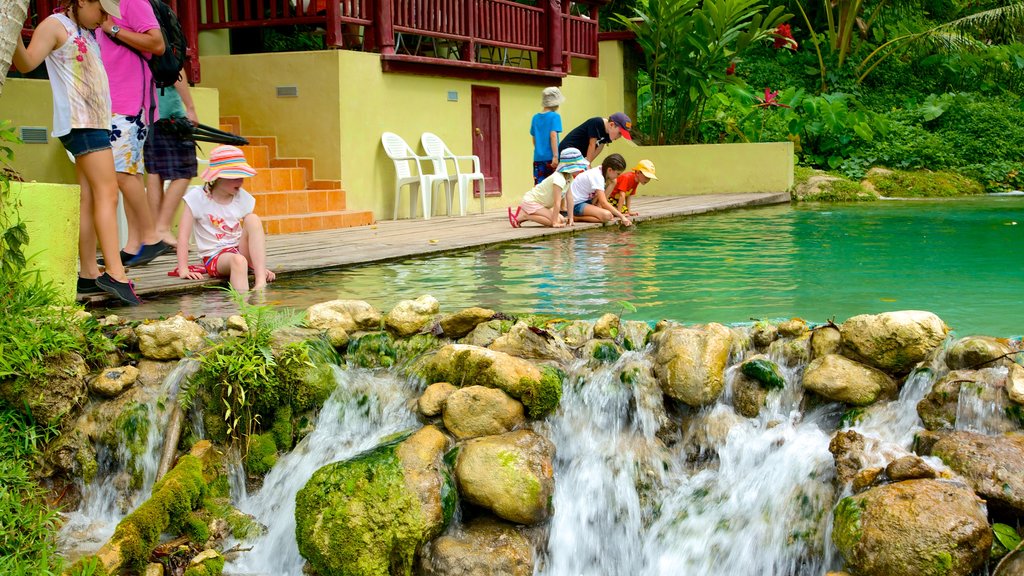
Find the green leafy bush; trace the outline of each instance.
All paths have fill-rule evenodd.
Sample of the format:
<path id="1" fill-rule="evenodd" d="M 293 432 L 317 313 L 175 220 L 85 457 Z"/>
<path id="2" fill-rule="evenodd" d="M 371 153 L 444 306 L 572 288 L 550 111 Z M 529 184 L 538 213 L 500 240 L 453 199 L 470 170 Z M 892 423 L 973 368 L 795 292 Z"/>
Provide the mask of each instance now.
<path id="1" fill-rule="evenodd" d="M 39 456 L 39 447 L 47 437 L 23 415 L 6 407 L 0 407 L 0 527 L 0 573 L 7 575 L 47 575 L 60 573 L 61 560 L 56 554 L 55 537 L 59 519 L 57 512 L 46 505 L 41 487 L 31 478 L 30 464 Z"/>

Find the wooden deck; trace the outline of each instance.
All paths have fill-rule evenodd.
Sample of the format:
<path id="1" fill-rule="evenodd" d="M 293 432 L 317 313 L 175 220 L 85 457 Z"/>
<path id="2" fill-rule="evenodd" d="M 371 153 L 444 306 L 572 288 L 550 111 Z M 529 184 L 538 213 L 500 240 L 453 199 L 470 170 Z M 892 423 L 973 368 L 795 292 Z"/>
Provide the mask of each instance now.
<path id="1" fill-rule="evenodd" d="M 532 239 L 550 235 L 579 233 L 602 225 L 577 223 L 573 228 L 546 228 L 530 223 L 514 230 L 508 223 L 506 210 L 502 208 L 460 217 L 435 216 L 428 220 L 389 220 L 366 226 L 268 237 L 268 264 L 277 274 L 279 279 L 301 273 L 418 256 L 424 256 Z M 682 217 L 744 207 L 785 203 L 790 201 L 789 193 L 750 193 L 667 197 L 638 196 L 633 199 L 633 207 L 640 215 L 634 218 L 635 222 Z M 223 281 L 209 279 L 193 281 L 166 275 L 176 267 L 176 257 L 173 252 L 162 256 L 146 266 L 129 270 L 129 276 L 135 281 L 137 294 L 150 297 L 160 294 L 193 290 L 212 285 L 219 285 Z M 106 299 L 106 294 L 84 297 L 94 302 Z M 198 263 L 193 251 L 191 262 Z"/>

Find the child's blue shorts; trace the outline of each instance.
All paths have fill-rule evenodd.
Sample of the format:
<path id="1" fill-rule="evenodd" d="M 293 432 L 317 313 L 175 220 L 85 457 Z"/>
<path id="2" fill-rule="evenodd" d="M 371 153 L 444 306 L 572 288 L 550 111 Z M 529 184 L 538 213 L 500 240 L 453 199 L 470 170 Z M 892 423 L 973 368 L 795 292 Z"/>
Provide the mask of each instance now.
<path id="1" fill-rule="evenodd" d="M 67 151 L 76 157 L 102 150 L 111 148 L 110 137 L 110 131 L 106 129 L 82 128 L 72 129 L 70 133 L 59 137 L 59 139 Z"/>

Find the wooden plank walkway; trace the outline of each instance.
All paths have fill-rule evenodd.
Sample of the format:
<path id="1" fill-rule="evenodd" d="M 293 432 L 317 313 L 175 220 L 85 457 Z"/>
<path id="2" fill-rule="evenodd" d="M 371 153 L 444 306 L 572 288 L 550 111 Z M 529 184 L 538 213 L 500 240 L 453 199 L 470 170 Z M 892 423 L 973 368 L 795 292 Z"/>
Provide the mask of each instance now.
<path id="1" fill-rule="evenodd" d="M 277 273 L 278 279 L 301 273 L 418 256 L 427 256 L 560 234 L 570 234 L 602 226 L 598 224 L 577 223 L 573 228 L 544 228 L 532 223 L 515 230 L 508 223 L 506 210 L 502 208 L 460 217 L 434 216 L 429 220 L 389 220 L 366 226 L 268 237 L 268 265 Z M 745 207 L 786 203 L 791 199 L 788 193 L 750 193 L 686 196 L 635 196 L 632 207 L 641 215 L 634 218 L 635 222 L 681 217 Z M 176 257 L 173 252 L 162 256 L 146 266 L 129 270 L 129 276 L 135 281 L 137 294 L 150 297 L 160 294 L 196 290 L 205 286 L 220 285 L 224 281 L 211 279 L 192 281 L 168 276 L 167 272 L 176 268 Z M 100 302 L 108 296 L 101 294 L 82 298 L 93 302 Z M 198 260 L 194 252 L 190 254 L 193 264 Z"/>

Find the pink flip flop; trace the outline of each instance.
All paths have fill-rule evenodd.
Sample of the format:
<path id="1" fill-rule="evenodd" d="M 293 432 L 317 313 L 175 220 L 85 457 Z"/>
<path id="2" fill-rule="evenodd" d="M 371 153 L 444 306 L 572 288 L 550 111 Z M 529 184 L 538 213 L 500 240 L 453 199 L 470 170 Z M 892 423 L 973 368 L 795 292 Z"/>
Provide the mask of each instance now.
<path id="1" fill-rule="evenodd" d="M 508 207 L 507 209 L 509 221 L 513 228 L 520 228 L 522 224 L 518 221 L 518 217 L 521 211 L 521 207 L 517 207 L 515 213 L 513 213 L 512 208 Z"/>

